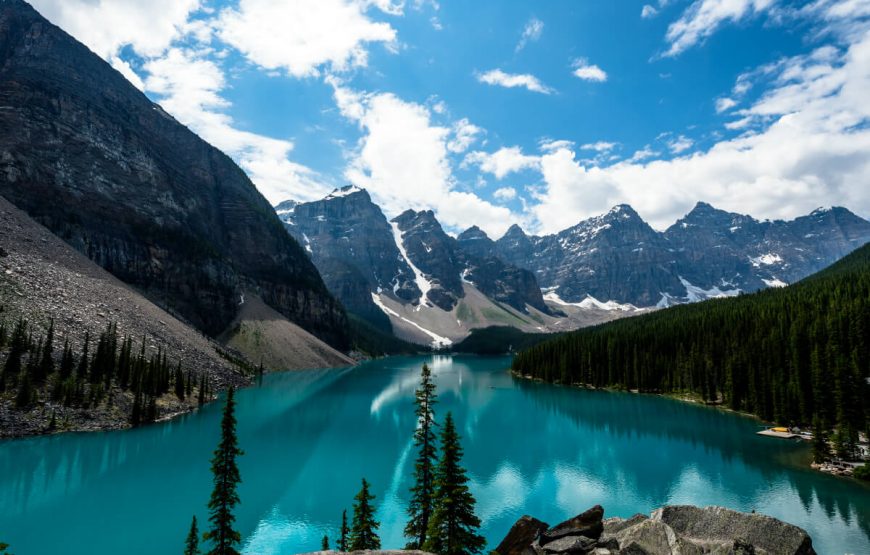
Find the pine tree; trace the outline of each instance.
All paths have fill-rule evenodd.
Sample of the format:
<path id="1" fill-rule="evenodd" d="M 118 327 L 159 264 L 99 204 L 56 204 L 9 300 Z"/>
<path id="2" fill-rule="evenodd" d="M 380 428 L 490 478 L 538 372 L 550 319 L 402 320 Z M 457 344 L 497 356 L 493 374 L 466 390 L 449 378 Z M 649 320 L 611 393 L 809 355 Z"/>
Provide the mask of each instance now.
<path id="1" fill-rule="evenodd" d="M 180 400 L 184 400 L 185 396 L 185 389 L 184 376 L 181 369 L 181 363 L 179 362 L 176 368 L 174 376 L 174 388 L 176 396 Z"/>
<path id="2" fill-rule="evenodd" d="M 813 421 L 813 460 L 817 463 L 822 463 L 830 458 L 830 449 L 827 440 L 826 434 L 819 416 L 816 416 Z"/>
<path id="3" fill-rule="evenodd" d="M 68 379 L 72 374 L 75 364 L 74 355 L 67 339 L 64 344 L 64 348 L 60 366 L 59 377 L 61 381 Z"/>
<path id="4" fill-rule="evenodd" d="M 34 391 L 32 385 L 30 374 L 29 372 L 23 372 L 19 382 L 15 403 L 16 408 L 21 409 L 27 408 L 32 404 L 34 396 Z"/>
<path id="5" fill-rule="evenodd" d="M 324 535 L 321 542 L 321 550 L 323 551 L 327 551 L 330 549 L 328 535 L 324 534 Z"/>
<path id="6" fill-rule="evenodd" d="M 348 538 L 349 530 L 347 520 L 347 511 L 343 509 L 341 523 L 340 536 L 338 546 L 339 551 L 343 552 L 347 552 L 349 547 L 348 542 Z"/>
<path id="7" fill-rule="evenodd" d="M 350 533 L 350 551 L 365 550 L 380 550 L 380 539 L 376 532 L 380 525 L 375 519 L 375 508 L 371 503 L 376 497 L 369 493 L 369 483 L 363 477 L 361 490 L 355 497 L 352 527 Z"/>
<path id="8" fill-rule="evenodd" d="M 53 354 L 54 326 L 52 319 L 49 326 L 45 342 L 42 347 L 41 356 L 36 375 L 34 379 L 37 383 L 42 383 L 53 373 L 55 368 Z"/>
<path id="9" fill-rule="evenodd" d="M 189 532 L 185 542 L 185 546 L 184 555 L 199 555 L 200 551 L 198 545 L 199 539 L 199 535 L 196 516 L 193 515 Z"/>
<path id="10" fill-rule="evenodd" d="M 240 502 L 237 489 L 241 479 L 236 460 L 243 452 L 237 445 L 234 390 L 231 386 L 228 391 L 221 424 L 221 440 L 213 455 L 211 467 L 214 478 L 214 488 L 208 505 L 210 512 L 209 520 L 212 528 L 204 534 L 204 539 L 212 541 L 213 547 L 207 555 L 238 555 L 236 547 L 241 541 L 240 533 L 233 528 L 235 519 L 233 508 Z"/>
<path id="11" fill-rule="evenodd" d="M 22 357 L 28 351 L 29 345 L 29 341 L 27 333 L 27 323 L 24 319 L 19 319 L 12 333 L 10 347 L 0 380 L 0 390 L 4 391 L 14 386 L 19 375 L 22 369 Z"/>
<path id="12" fill-rule="evenodd" d="M 485 539 L 476 532 L 480 526 L 480 521 L 474 514 L 475 501 L 467 485 L 468 480 L 465 469 L 460 465 L 463 452 L 451 413 L 447 413 L 441 437 L 442 454 L 436 473 L 436 483 L 435 504 L 423 550 L 442 555 L 464 555 L 478 553 L 485 547 Z"/>
<path id="13" fill-rule="evenodd" d="M 424 364 L 421 371 L 420 383 L 415 393 L 417 425 L 414 437 L 418 453 L 415 465 L 415 482 L 411 489 L 411 497 L 408 508 L 409 519 L 403 534 L 410 539 L 405 549 L 419 549 L 425 542 L 435 492 L 434 473 L 437 461 L 434 413 L 433 406 L 436 402 L 436 387 L 431 378 L 431 373 L 428 365 Z"/>
<path id="14" fill-rule="evenodd" d="M 76 376 L 77 380 L 81 382 L 85 379 L 87 375 L 88 365 L 88 359 L 89 343 L 90 339 L 89 332 L 86 331 L 84 344 L 78 366 L 76 370 Z"/>

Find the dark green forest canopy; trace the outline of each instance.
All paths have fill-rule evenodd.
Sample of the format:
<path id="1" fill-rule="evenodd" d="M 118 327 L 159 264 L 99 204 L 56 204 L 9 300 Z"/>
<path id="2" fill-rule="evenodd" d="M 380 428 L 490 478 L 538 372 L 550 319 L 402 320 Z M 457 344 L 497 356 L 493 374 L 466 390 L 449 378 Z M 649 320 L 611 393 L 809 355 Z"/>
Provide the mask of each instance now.
<path id="1" fill-rule="evenodd" d="M 816 417 L 822 430 L 836 430 L 835 439 L 847 449 L 854 444 L 859 430 L 867 431 L 870 417 L 870 303 L 870 245 L 865 245 L 831 267 L 787 288 L 767 290 L 737 297 L 681 306 L 573 332 L 535 346 L 520 353 L 513 361 L 513 371 L 555 382 L 639 390 L 643 392 L 694 394 L 709 402 L 722 402 L 734 409 L 752 413 L 764 419 L 790 425 L 811 425 Z"/>

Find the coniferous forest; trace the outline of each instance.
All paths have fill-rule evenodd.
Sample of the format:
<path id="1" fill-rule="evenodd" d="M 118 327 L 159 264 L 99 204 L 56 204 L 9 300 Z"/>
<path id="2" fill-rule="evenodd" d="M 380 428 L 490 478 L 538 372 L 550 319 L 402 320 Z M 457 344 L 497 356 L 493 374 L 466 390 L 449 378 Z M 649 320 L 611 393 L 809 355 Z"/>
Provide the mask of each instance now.
<path id="1" fill-rule="evenodd" d="M 520 353 L 513 362 L 513 372 L 554 382 L 668 394 L 688 394 L 785 425 L 812 426 L 818 438 L 831 437 L 838 456 L 848 458 L 853 455 L 859 432 L 870 429 L 870 272 L 870 245 L 859 249 L 827 269 L 785 289 L 769 289 L 754 294 L 682 306 L 585 329 L 550 340 Z"/>
<path id="2" fill-rule="evenodd" d="M 173 394 L 179 400 L 197 401 L 199 406 L 213 397 L 207 374 L 183 369 L 180 362 L 171 365 L 164 349 L 158 347 L 156 352 L 146 353 L 146 339 L 142 338 L 137 342 L 129 335 L 120 336 L 116 325 L 110 323 L 96 339 L 87 334 L 80 345 L 74 345 L 67 339 L 59 346 L 52 322 L 44 334 L 35 335 L 38 329 L 22 318 L 11 324 L 0 322 L 0 395 L 14 398 L 14 407 L 22 412 L 38 407 L 52 412 L 47 432 L 63 428 L 63 423 L 55 420 L 56 408 L 77 409 L 114 408 L 126 411 L 130 424 L 135 426 L 156 420 L 159 415 L 158 400 L 164 395 Z"/>

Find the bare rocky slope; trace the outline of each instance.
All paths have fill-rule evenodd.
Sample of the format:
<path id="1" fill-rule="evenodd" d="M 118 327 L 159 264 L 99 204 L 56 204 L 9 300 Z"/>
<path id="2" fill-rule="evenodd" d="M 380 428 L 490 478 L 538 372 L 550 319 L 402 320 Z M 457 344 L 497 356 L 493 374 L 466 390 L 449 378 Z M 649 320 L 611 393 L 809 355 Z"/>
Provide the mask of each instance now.
<path id="1" fill-rule="evenodd" d="M 203 332 L 214 337 L 223 332 L 237 316 L 241 291 L 252 290 L 276 311 L 340 349 L 349 347 L 347 319 L 342 306 L 331 296 L 304 250 L 285 232 L 279 219 L 242 170 L 229 158 L 168 115 L 102 59 L 48 21 L 22 0 L 0 1 L 0 158 L 0 193 L 83 254 L 160 305 L 179 314 Z"/>
<path id="2" fill-rule="evenodd" d="M 262 363 L 268 369 L 296 369 L 347 366 L 351 360 L 266 305 L 254 295 L 248 294 L 236 320 L 225 335 L 226 345 L 221 345 L 155 304 L 72 248 L 0 196 L 0 319 L 9 328 L 20 318 L 26 319 L 38 333 L 43 333 L 53 319 L 57 345 L 68 339 L 72 345 L 81 346 L 87 331 L 94 340 L 109 324 L 116 324 L 119 334 L 136 338 L 137 346 L 145 339 L 147 357 L 163 349 L 173 364 L 180 362 L 185 371 L 207 374 L 213 390 L 217 391 L 230 385 L 241 386 L 250 382 L 250 366 Z M 41 403 L 24 413 L 12 409 L 11 398 L 0 400 L 0 437 L 45 432 L 52 411 L 63 422 L 63 430 L 82 430 L 120 428 L 129 425 L 129 397 L 119 393 L 114 408 L 67 409 L 55 403 Z M 195 407 L 195 399 L 180 401 L 168 394 L 158 402 L 160 418 L 187 411 Z M 229 360 L 239 359 L 239 353 L 248 358 L 247 371 Z"/>

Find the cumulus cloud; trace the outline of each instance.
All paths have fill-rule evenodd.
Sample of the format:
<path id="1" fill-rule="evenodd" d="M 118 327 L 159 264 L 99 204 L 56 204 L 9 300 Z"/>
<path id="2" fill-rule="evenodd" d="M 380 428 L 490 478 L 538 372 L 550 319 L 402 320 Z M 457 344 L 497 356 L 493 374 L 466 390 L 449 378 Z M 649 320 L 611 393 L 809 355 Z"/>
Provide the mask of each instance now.
<path id="1" fill-rule="evenodd" d="M 581 146 L 581 150 L 591 150 L 596 152 L 603 153 L 609 152 L 614 149 L 617 145 L 617 143 L 604 141 L 597 141 L 599 142 L 585 144 Z"/>
<path id="2" fill-rule="evenodd" d="M 511 187 L 502 187 L 493 192 L 493 197 L 496 199 L 502 201 L 508 201 L 516 198 L 517 194 L 516 190 Z"/>
<path id="3" fill-rule="evenodd" d="M 870 28 L 845 49 L 826 49 L 780 60 L 756 74 L 770 79 L 765 92 L 738 115 L 756 124 L 756 128 L 737 137 L 718 142 L 707 150 L 667 160 L 648 160 L 656 154 L 647 147 L 628 160 L 606 167 L 588 167 L 575 160 L 572 151 L 563 148 L 543 155 L 540 164 L 544 182 L 532 208 L 540 232 L 553 232 L 622 202 L 629 202 L 653 225 L 661 229 L 672 223 L 701 199 L 724 209 L 769 218 L 793 218 L 823 204 L 840 204 L 857 210 L 865 217 L 870 211 L 870 188 L 864 186 L 870 173 L 870 107 L 865 99 L 870 97 Z M 671 149 L 680 144 L 679 136 L 669 142 Z"/>
<path id="4" fill-rule="evenodd" d="M 148 61 L 143 68 L 148 73 L 143 85 L 146 90 L 159 96 L 162 107 L 209 142 L 237 160 L 264 196 L 273 203 L 290 198 L 301 200 L 314 200 L 330 190 L 330 186 L 323 183 L 320 176 L 309 168 L 290 160 L 288 156 L 293 148 L 293 142 L 276 139 L 237 129 L 234 120 L 224 111 L 231 106 L 220 94 L 226 84 L 223 72 L 213 61 L 198 57 L 194 52 L 172 47 L 165 56 Z"/>
<path id="5" fill-rule="evenodd" d="M 519 41 L 516 47 L 515 51 L 518 52 L 525 48 L 525 46 L 529 43 L 537 41 L 541 37 L 544 27 L 544 23 L 540 20 L 534 17 L 532 17 L 525 25 Z"/>
<path id="6" fill-rule="evenodd" d="M 493 153 L 488 153 L 480 151 L 470 152 L 463 161 L 463 167 L 478 166 L 480 171 L 494 175 L 498 179 L 502 179 L 509 174 L 523 170 L 537 168 L 540 159 L 536 156 L 524 154 L 519 147 L 503 147 Z"/>
<path id="7" fill-rule="evenodd" d="M 495 205 L 471 193 L 459 190 L 452 174 L 448 145 L 453 132 L 450 128 L 434 124 L 430 111 L 423 105 L 405 101 L 391 93 L 362 93 L 348 88 L 334 77 L 330 77 L 338 107 L 345 117 L 358 124 L 363 133 L 344 176 L 351 182 L 367 189 L 388 215 L 392 217 L 407 209 L 434 209 L 440 221 L 450 228 L 463 229 L 474 223 L 495 237 L 520 219 L 507 208 Z"/>
<path id="8" fill-rule="evenodd" d="M 550 94 L 554 91 L 545 85 L 536 77 L 530 74 L 510 74 L 505 72 L 500 69 L 495 69 L 482 73 L 476 74 L 478 81 L 483 83 L 508 88 L 525 88 L 530 91 L 543 94 Z"/>
<path id="9" fill-rule="evenodd" d="M 664 56 L 676 56 L 712 35 L 723 25 L 728 22 L 738 22 L 755 14 L 763 12 L 771 8 L 777 0 L 695 0 L 683 13 L 680 18 L 669 26 L 665 37 L 670 46 Z"/>
<path id="10" fill-rule="evenodd" d="M 473 124 L 467 118 L 463 118 L 454 123 L 452 130 L 452 134 L 447 144 L 448 150 L 453 153 L 461 153 L 466 151 L 472 144 L 478 140 L 479 136 L 483 133 L 483 129 Z M 432 107 L 434 112 L 443 114 L 443 111 L 439 112 L 436 105 Z"/>
<path id="11" fill-rule="evenodd" d="M 574 70 L 572 74 L 583 80 L 597 82 L 605 82 L 607 79 L 607 73 L 598 66 L 590 63 L 584 58 L 580 58 L 574 61 L 573 66 Z"/>
<path id="12" fill-rule="evenodd" d="M 396 30 L 387 23 L 374 21 L 367 15 L 366 8 L 371 5 L 389 14 L 401 13 L 403 3 L 383 2 L 368 3 L 351 0 L 297 0 L 293 2 L 275 2 L 271 0 L 241 0 L 237 8 L 227 8 L 221 14 L 217 24 L 219 37 L 240 51 L 250 60 L 261 67 L 272 70 L 282 69 L 295 77 L 317 76 L 324 66 L 335 71 L 366 65 L 369 45 L 373 43 L 383 43 L 391 47 L 396 41 Z"/>
<path id="13" fill-rule="evenodd" d="M 680 154 L 686 151 L 691 148 L 694 144 L 693 140 L 683 135 L 678 135 L 680 136 L 675 137 L 668 141 L 667 145 L 671 152 L 675 154 Z"/>
<path id="14" fill-rule="evenodd" d="M 31 4 L 45 17 L 75 37 L 104 59 L 110 60 L 122 47 L 129 45 L 139 54 L 145 56 L 158 56 L 181 34 L 190 14 L 199 8 L 201 0 L 151 0 L 144 2 L 137 0 L 31 0 Z"/>

